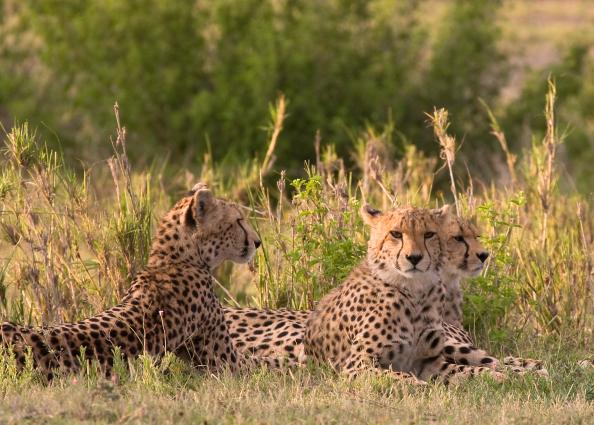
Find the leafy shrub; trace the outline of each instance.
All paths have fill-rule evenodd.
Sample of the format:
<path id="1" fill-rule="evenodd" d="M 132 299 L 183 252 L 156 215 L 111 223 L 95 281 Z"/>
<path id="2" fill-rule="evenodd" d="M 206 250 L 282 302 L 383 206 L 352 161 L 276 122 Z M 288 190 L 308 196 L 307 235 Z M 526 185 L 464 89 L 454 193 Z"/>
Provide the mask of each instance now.
<path id="1" fill-rule="evenodd" d="M 498 6 L 492 2 L 454 1 L 438 32 L 437 42 L 432 46 L 420 1 L 292 1 L 228 0 L 212 2 L 159 1 L 24 1 L 5 8 L 11 16 L 0 29 L 6 43 L 0 43 L 0 64 L 7 72 L 0 75 L 0 104 L 9 116 L 39 124 L 50 142 L 57 138 L 72 151 L 87 158 L 107 155 L 103 142 L 111 130 L 111 106 L 116 99 L 121 105 L 130 129 L 130 153 L 137 158 L 169 150 L 176 160 L 189 161 L 208 150 L 208 140 L 214 157 L 220 160 L 225 156 L 238 160 L 263 150 L 267 136 L 260 130 L 269 104 L 282 92 L 289 99 L 289 115 L 277 153 L 280 165 L 301 172 L 303 160 L 313 156 L 313 138 L 316 130 L 345 157 L 352 136 L 368 124 L 393 120 L 398 131 L 418 142 L 424 151 L 432 151 L 434 147 L 425 129 L 423 113 L 437 104 L 451 109 L 459 125 L 454 130 L 473 137 L 485 137 L 486 117 L 476 113 L 478 96 L 493 102 L 498 92 L 502 56 L 495 47 L 496 26 L 492 17 Z"/>

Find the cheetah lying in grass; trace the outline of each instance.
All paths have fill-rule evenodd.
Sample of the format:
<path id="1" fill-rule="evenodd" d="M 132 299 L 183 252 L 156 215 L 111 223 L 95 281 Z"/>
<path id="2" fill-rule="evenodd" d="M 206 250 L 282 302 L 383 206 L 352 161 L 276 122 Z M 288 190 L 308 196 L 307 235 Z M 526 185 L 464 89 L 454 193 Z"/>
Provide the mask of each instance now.
<path id="1" fill-rule="evenodd" d="M 82 349 L 87 359 L 96 360 L 103 371 L 109 374 L 114 362 L 114 349 L 118 348 L 125 359 L 145 353 L 159 359 L 167 351 L 175 353 L 193 364 L 217 369 L 226 367 L 235 372 L 243 366 L 253 364 L 253 360 L 238 354 L 231 342 L 221 306 L 213 291 L 211 271 L 225 260 L 243 263 L 251 259 L 261 242 L 236 205 L 215 197 L 204 185 L 198 184 L 161 219 L 157 235 L 153 242 L 147 266 L 136 275 L 129 290 L 118 305 L 93 317 L 78 322 L 42 327 L 28 327 L 6 322 L 1 325 L 0 342 L 5 351 L 9 348 L 13 351 L 19 368 L 24 366 L 26 350 L 30 347 L 34 366 L 43 372 L 48 380 L 57 372 L 74 372 L 80 369 L 80 354 Z M 276 368 L 281 361 L 262 359 L 265 364 Z"/>
<path id="2" fill-rule="evenodd" d="M 458 364 L 447 361 L 444 355 L 445 337 L 443 330 L 443 309 L 445 293 L 439 273 L 443 263 L 442 245 L 445 238 L 439 232 L 452 214 L 444 210 L 434 211 L 412 208 L 396 209 L 385 214 L 367 206 L 362 208 L 363 219 L 371 228 L 367 256 L 345 281 L 322 299 L 307 321 L 304 343 L 306 355 L 317 360 L 330 363 L 334 369 L 353 377 L 364 371 L 379 371 L 398 374 L 394 378 L 400 378 L 404 375 L 424 380 L 437 378 L 445 383 L 479 373 L 488 373 L 498 379 L 503 378 L 494 368 L 494 358 L 486 357 L 480 361 L 489 367 Z M 454 346 L 453 355 L 465 351 Z"/>
<path id="3" fill-rule="evenodd" d="M 467 221 L 450 215 L 450 220 L 442 226 L 444 237 L 444 251 L 445 259 L 442 274 L 445 278 L 446 290 L 446 297 L 444 301 L 444 318 L 443 329 L 445 337 L 443 352 L 449 362 L 481 366 L 490 363 L 492 368 L 496 368 L 499 362 L 482 350 L 475 348 L 471 338 L 460 325 L 462 321 L 460 279 L 479 275 L 488 254 L 478 240 L 476 229 Z M 235 308 L 225 307 L 224 314 L 234 343 L 238 351 L 276 358 L 287 358 L 297 362 L 305 362 L 307 358 L 304 351 L 303 341 L 306 323 L 311 312 L 285 309 L 271 310 L 267 309 L 263 310 L 248 308 Z M 512 366 L 512 370 L 519 372 L 542 369 L 542 373 L 547 373 L 542 367 L 542 362 L 508 357 L 503 362 Z"/>
<path id="4" fill-rule="evenodd" d="M 480 242 L 477 229 L 471 222 L 451 214 L 449 219 L 443 224 L 445 262 L 441 275 L 444 284 L 446 296 L 444 304 L 444 328 L 446 335 L 454 341 L 469 344 L 471 347 L 461 348 L 464 352 L 455 352 L 447 341 L 444 350 L 446 357 L 449 361 L 478 365 L 476 359 L 480 361 L 481 354 L 466 356 L 466 350 L 471 349 L 469 354 L 473 354 L 474 346 L 471 336 L 463 329 L 462 294 L 460 283 L 462 279 L 479 276 L 489 255 Z M 516 373 L 522 373 L 533 371 L 541 375 L 548 375 L 542 361 L 509 356 L 504 358 L 503 364 Z"/>

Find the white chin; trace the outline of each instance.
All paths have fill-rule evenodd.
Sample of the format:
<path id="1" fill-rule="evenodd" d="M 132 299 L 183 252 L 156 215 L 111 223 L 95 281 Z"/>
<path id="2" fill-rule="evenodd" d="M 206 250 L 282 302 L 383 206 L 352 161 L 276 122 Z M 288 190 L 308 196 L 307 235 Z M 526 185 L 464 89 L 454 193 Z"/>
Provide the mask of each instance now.
<path id="1" fill-rule="evenodd" d="M 406 271 L 399 271 L 401 275 L 409 279 L 413 279 L 418 278 L 425 276 L 426 273 L 420 270 L 408 270 Z"/>
<path id="2" fill-rule="evenodd" d="M 470 277 L 475 277 L 480 275 L 483 269 L 484 268 L 480 267 L 473 270 L 467 272 L 467 275 Z"/>
<path id="3" fill-rule="evenodd" d="M 240 263 L 246 263 L 250 261 L 253 258 L 255 253 L 255 249 L 249 249 L 248 253 L 244 256 L 240 257 L 239 261 L 236 262 Z"/>

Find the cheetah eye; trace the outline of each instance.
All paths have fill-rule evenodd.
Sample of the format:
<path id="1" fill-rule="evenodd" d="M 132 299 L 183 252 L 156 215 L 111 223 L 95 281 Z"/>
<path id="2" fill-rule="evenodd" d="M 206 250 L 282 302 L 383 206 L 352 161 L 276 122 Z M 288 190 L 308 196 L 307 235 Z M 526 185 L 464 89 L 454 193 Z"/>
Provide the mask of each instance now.
<path id="1" fill-rule="evenodd" d="M 455 236 L 454 239 L 459 242 L 464 242 L 464 237 L 461 235 L 457 235 L 459 236 Z"/>
<path id="2" fill-rule="evenodd" d="M 429 239 L 433 237 L 437 233 L 433 232 L 427 232 L 424 234 L 424 238 L 427 239 Z"/>
<path id="3" fill-rule="evenodd" d="M 398 231 L 390 231 L 391 236 L 395 238 L 396 239 L 402 239 L 402 233 Z"/>

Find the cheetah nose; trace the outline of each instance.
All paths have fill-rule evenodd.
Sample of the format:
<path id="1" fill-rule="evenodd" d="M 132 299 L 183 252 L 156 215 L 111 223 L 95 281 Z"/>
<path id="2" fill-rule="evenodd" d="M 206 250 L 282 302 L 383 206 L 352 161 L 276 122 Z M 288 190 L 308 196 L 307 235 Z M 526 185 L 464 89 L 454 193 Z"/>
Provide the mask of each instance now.
<path id="1" fill-rule="evenodd" d="M 407 255 L 406 258 L 413 266 L 415 266 L 422 260 L 423 256 L 418 254 L 413 254 L 415 255 Z"/>
<path id="2" fill-rule="evenodd" d="M 486 261 L 489 256 L 489 253 L 487 252 L 482 252 L 475 255 L 477 255 L 477 256 L 483 264 Z"/>
<path id="3" fill-rule="evenodd" d="M 254 243 L 256 249 L 260 247 L 262 243 L 261 240 L 255 240 Z"/>

